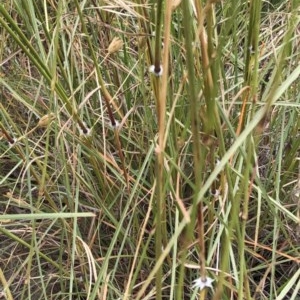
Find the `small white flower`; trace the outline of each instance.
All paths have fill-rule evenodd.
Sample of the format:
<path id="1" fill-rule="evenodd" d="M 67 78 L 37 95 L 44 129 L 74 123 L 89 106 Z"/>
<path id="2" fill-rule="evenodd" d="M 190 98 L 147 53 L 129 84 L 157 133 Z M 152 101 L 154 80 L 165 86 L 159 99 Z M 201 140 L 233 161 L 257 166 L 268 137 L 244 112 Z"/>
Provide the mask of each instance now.
<path id="1" fill-rule="evenodd" d="M 156 72 L 155 70 L 155 66 L 153 65 L 152 64 L 149 68 L 149 72 L 154 74 L 154 75 L 158 77 L 161 76 L 162 76 L 163 70 L 162 64 L 161 66 L 160 64 L 160 68 L 159 72 Z"/>
<path id="2" fill-rule="evenodd" d="M 211 288 L 212 288 L 212 282 L 215 280 L 209 277 L 206 277 L 204 281 L 201 277 L 197 279 L 192 282 L 194 283 L 192 287 L 193 288 L 199 288 L 200 290 L 200 291 L 206 287 Z"/>
<path id="3" fill-rule="evenodd" d="M 79 131 L 79 135 L 82 136 L 90 136 L 91 134 L 91 129 L 87 127 L 86 123 L 83 121 L 82 122 L 85 128 L 84 127 L 84 131 L 77 123 L 77 126 Z"/>
<path id="4" fill-rule="evenodd" d="M 13 138 L 11 142 L 10 140 L 9 143 L 10 147 L 12 147 L 17 144 L 18 140 L 19 139 Z"/>
<path id="5" fill-rule="evenodd" d="M 113 129 L 117 129 L 121 126 L 120 125 L 119 121 L 115 120 L 115 124 L 111 124 L 111 126 Z"/>
<path id="6" fill-rule="evenodd" d="M 86 127 L 84 132 L 82 129 L 79 130 L 80 134 L 80 136 L 90 136 L 92 131 L 90 128 Z"/>
<path id="7" fill-rule="evenodd" d="M 214 190 L 210 190 L 211 195 L 215 197 L 216 198 L 218 198 L 220 194 L 220 192 L 217 188 L 216 190 L 212 191 Z"/>

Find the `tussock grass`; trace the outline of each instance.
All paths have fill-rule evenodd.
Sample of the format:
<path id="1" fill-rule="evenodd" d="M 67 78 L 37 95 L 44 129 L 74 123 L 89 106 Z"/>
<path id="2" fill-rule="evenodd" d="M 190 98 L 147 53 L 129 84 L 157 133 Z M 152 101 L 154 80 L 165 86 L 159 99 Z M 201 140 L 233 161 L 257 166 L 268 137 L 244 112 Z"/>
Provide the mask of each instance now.
<path id="1" fill-rule="evenodd" d="M 300 209 L 299 205 L 300 177 L 299 152 L 300 145 L 299 28 L 299 4 L 294 1 L 273 4 L 256 0 L 248 2 L 234 1 L 134 1 L 29 1 L 5 1 L 0 4 L 0 97 L 0 242 L 0 295 L 6 299 L 276 299 L 296 299 L 300 298 L 299 273 Z"/>

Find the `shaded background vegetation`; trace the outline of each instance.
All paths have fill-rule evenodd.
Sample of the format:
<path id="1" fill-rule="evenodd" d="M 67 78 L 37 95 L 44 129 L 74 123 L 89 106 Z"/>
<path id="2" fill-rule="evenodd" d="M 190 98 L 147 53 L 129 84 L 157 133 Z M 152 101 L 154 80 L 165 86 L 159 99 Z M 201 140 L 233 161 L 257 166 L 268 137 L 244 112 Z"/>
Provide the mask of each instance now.
<path id="1" fill-rule="evenodd" d="M 184 1 L 178 6 L 167 1 L 160 17 L 158 12 L 161 1 L 15 1 L 0 3 L 0 64 L 1 68 L 0 89 L 0 134 L 0 296 L 10 299 L 163 299 L 300 299 L 299 246 L 300 242 L 299 211 L 300 178 L 299 155 L 300 138 L 299 97 L 299 8 L 297 0 L 274 3 L 256 1 L 198 1 L 203 11 L 200 15 L 193 1 Z M 167 52 L 169 71 L 166 77 L 158 77 L 149 72 L 149 67 L 157 63 L 157 48 Z M 212 288 L 198 293 L 191 283 L 205 271 L 215 281 Z M 169 19 L 163 13 L 172 9 L 169 38 L 170 46 L 166 50 L 157 39 L 159 18 L 163 35 Z M 165 112 L 160 104 L 163 85 L 167 86 Z M 189 66 L 188 54 L 192 53 L 193 71 Z M 189 22 L 182 11 L 188 6 Z M 163 114 L 166 118 L 162 128 L 160 121 Z M 74 213 L 69 219 L 62 213 Z M 199 150 L 201 161 L 195 161 Z M 159 58 L 158 63 L 167 64 Z"/>

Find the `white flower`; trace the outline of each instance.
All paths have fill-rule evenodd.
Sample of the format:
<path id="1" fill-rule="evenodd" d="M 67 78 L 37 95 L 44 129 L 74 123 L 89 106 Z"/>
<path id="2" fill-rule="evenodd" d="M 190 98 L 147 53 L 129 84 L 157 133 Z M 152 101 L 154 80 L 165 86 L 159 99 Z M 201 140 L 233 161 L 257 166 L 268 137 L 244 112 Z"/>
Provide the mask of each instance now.
<path id="1" fill-rule="evenodd" d="M 91 131 L 92 132 L 90 128 L 89 129 L 84 121 L 82 121 L 82 123 L 84 127 L 85 128 L 81 128 L 78 123 L 77 126 L 79 131 L 79 135 L 82 136 L 86 136 L 86 137 L 91 135 Z"/>
<path id="2" fill-rule="evenodd" d="M 13 138 L 11 142 L 10 140 L 9 143 L 10 147 L 12 147 L 17 144 L 18 140 L 15 138 Z"/>
<path id="3" fill-rule="evenodd" d="M 211 195 L 215 197 L 216 198 L 218 198 L 220 194 L 220 191 L 217 189 L 213 190 L 211 189 L 210 191 Z"/>
<path id="4" fill-rule="evenodd" d="M 204 281 L 201 277 L 197 279 L 192 282 L 194 283 L 192 287 L 193 288 L 199 288 L 200 290 L 200 291 L 206 287 L 212 288 L 212 282 L 215 280 L 209 277 L 206 277 Z"/>
<path id="5" fill-rule="evenodd" d="M 149 72 L 154 74 L 156 76 L 158 76 L 156 77 L 162 76 L 163 72 L 163 68 L 161 64 L 160 67 L 160 68 L 159 72 L 156 72 L 155 70 L 155 66 L 153 65 L 152 64 L 149 68 Z"/>
<path id="6" fill-rule="evenodd" d="M 111 123 L 112 130 L 113 129 L 117 129 L 121 126 L 120 125 L 119 121 L 115 120 L 114 119 L 115 123 L 113 124 Z"/>
<path id="7" fill-rule="evenodd" d="M 91 135 L 92 130 L 90 128 L 86 127 L 85 130 L 79 129 L 79 135 L 82 136 L 86 136 L 87 137 Z"/>

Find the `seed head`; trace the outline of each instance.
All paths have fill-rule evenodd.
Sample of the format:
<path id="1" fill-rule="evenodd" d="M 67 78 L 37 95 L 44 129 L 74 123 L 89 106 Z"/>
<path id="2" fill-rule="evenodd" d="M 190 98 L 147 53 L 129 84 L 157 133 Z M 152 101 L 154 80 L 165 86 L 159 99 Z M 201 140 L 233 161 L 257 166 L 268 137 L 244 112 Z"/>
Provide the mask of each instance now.
<path id="1" fill-rule="evenodd" d="M 107 50 L 109 54 L 111 54 L 117 52 L 122 48 L 124 43 L 123 42 L 120 38 L 116 37 L 114 37 Z"/>
<path id="2" fill-rule="evenodd" d="M 46 127 L 55 119 L 55 115 L 52 113 L 45 115 L 42 117 L 40 119 L 38 123 L 38 126 L 41 127 Z"/>

